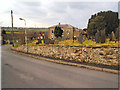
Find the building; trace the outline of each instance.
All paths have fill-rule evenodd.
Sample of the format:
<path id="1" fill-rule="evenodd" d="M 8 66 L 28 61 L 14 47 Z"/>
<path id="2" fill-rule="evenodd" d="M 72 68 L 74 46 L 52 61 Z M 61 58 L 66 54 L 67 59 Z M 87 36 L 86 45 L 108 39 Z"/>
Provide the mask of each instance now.
<path id="1" fill-rule="evenodd" d="M 56 26 L 62 27 L 61 28 L 63 31 L 62 38 L 65 39 L 73 39 L 73 30 L 74 32 L 74 36 L 75 38 L 79 37 L 79 33 L 81 29 L 79 29 L 75 27 L 71 26 L 73 25 L 67 24 L 60 24 L 60 23 L 57 25 L 55 25 L 48 28 L 48 38 L 53 39 L 57 38 L 54 36 L 54 30 Z"/>

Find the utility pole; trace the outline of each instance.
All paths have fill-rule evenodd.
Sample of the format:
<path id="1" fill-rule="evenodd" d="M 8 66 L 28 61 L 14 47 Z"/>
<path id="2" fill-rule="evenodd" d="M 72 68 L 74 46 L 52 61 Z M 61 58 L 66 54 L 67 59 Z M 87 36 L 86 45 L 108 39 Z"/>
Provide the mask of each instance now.
<path id="1" fill-rule="evenodd" d="M 13 26 L 13 11 L 11 9 L 11 18 L 12 30 L 12 35 L 13 47 L 14 45 L 14 37 Z"/>
<path id="2" fill-rule="evenodd" d="M 74 34 L 75 28 L 73 26 L 73 44 L 74 42 Z"/>

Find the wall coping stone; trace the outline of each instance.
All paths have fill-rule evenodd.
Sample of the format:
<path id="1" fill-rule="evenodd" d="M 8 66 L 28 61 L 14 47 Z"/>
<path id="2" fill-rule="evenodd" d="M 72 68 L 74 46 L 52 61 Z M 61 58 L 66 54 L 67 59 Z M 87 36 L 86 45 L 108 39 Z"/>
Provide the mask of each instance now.
<path id="1" fill-rule="evenodd" d="M 69 45 L 27 45 L 30 46 L 46 46 L 59 47 L 80 47 L 93 48 L 93 49 L 96 48 L 119 48 L 120 46 L 116 45 L 93 45 L 95 46 L 91 45 L 73 45 L 75 46 Z M 24 44 L 23 46 L 25 46 Z"/>

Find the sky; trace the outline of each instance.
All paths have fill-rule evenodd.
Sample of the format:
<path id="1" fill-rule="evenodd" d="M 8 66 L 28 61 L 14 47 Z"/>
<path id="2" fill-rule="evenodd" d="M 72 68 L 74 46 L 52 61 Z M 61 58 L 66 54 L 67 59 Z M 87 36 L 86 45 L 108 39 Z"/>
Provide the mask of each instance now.
<path id="1" fill-rule="evenodd" d="M 26 20 L 26 27 L 50 27 L 50 26 L 58 24 L 59 22 L 62 24 L 69 24 L 82 29 L 87 27 L 88 21 L 92 15 L 101 11 L 106 11 L 110 10 L 114 12 L 118 12 L 118 2 L 119 0 L 83 0 L 85 1 L 81 0 L 2 0 L 0 4 L 0 26 L 7 26 L 11 27 L 11 10 L 13 10 L 13 19 L 14 27 L 25 27 L 24 22 L 23 20 L 19 20 L 19 18 L 22 18 Z"/>

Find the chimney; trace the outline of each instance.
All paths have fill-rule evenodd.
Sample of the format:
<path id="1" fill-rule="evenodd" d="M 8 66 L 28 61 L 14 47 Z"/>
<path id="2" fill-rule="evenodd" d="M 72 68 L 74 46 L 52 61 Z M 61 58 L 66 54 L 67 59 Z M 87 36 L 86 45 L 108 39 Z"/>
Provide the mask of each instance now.
<path id="1" fill-rule="evenodd" d="M 60 21 L 58 25 L 60 28 Z"/>

